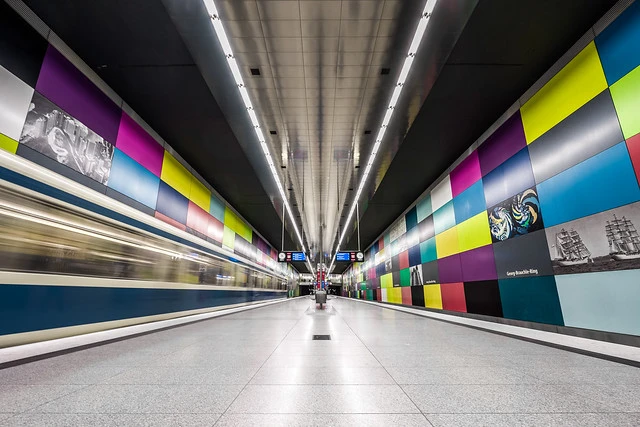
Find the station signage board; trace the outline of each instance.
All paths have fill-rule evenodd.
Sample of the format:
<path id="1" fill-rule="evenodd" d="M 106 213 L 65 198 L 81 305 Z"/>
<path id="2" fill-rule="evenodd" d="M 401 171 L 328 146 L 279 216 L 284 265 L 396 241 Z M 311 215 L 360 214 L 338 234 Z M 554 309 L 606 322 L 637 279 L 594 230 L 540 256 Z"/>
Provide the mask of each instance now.
<path id="1" fill-rule="evenodd" d="M 336 255 L 336 259 L 334 259 L 338 262 L 363 262 L 364 260 L 364 254 L 361 252 L 355 252 L 351 251 L 353 252 L 337 252 Z"/>
<path id="2" fill-rule="evenodd" d="M 293 262 L 306 261 L 306 254 L 303 252 L 280 252 L 278 255 L 278 261 L 281 262 Z"/>

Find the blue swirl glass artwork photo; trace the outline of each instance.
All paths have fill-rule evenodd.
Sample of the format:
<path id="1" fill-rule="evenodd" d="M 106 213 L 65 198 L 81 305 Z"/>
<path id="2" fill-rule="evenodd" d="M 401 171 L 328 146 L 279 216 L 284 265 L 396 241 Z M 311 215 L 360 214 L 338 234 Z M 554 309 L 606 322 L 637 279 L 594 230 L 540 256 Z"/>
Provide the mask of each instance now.
<path id="1" fill-rule="evenodd" d="M 531 188 L 510 198 L 490 209 L 489 210 L 489 222 L 492 238 L 494 242 L 503 241 L 516 236 L 526 234 L 543 228 L 544 227 L 540 210 L 540 204 L 537 193 L 536 188 Z"/>

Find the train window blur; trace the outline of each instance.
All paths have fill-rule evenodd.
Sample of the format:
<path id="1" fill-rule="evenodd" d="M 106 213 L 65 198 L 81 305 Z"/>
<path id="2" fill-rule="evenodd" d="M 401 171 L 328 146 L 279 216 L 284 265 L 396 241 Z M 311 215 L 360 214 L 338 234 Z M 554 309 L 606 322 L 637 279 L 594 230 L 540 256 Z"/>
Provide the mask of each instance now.
<path id="1" fill-rule="evenodd" d="M 156 236 L 150 235 L 107 219 L 5 188 L 0 189 L 0 270 L 7 271 L 72 275 L 147 281 L 274 289 L 287 289 L 287 282 L 277 277 L 223 260 Z"/>

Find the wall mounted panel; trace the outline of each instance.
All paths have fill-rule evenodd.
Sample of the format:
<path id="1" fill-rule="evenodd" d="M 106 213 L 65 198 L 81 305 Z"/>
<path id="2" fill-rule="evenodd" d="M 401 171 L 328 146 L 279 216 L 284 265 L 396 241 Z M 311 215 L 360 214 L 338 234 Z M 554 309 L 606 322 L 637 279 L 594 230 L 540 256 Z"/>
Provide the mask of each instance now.
<path id="1" fill-rule="evenodd" d="M 463 222 L 486 209 L 486 202 L 484 196 L 484 189 L 482 181 L 479 180 L 459 195 L 453 199 L 455 215 L 455 221 L 459 224 Z"/>
<path id="2" fill-rule="evenodd" d="M 490 280 L 497 279 L 496 267 L 492 245 L 487 245 L 476 249 L 460 253 L 459 256 L 462 269 L 462 281 L 466 282 L 471 281 Z"/>
<path id="3" fill-rule="evenodd" d="M 632 162 L 634 168 L 639 182 L 640 182 L 640 134 L 637 135 L 627 140 L 627 148 L 629 152 Z"/>
<path id="4" fill-rule="evenodd" d="M 426 285 L 423 287 L 424 299 L 425 307 L 430 308 L 439 309 L 443 308 L 442 296 L 441 291 L 441 284 L 434 284 L 432 285 Z"/>
<path id="5" fill-rule="evenodd" d="M 137 123 L 128 114 L 123 111 L 121 117 L 116 143 L 116 147 L 157 176 L 160 177 L 163 162 L 164 150 L 162 146 Z"/>
<path id="6" fill-rule="evenodd" d="M 0 2 L 0 65 L 8 70 L 28 85 L 33 88 L 35 87 L 42 64 L 48 45 L 45 39 L 32 27 L 13 10 L 5 1 Z"/>
<path id="7" fill-rule="evenodd" d="M 434 187 L 430 194 L 431 198 L 431 202 L 432 208 L 434 212 L 443 206 L 452 199 L 452 194 L 450 178 L 448 175 L 443 180 Z"/>
<path id="8" fill-rule="evenodd" d="M 78 119 L 103 138 L 113 144 L 116 142 L 121 115 L 121 109 L 58 51 L 50 45 L 47 50 L 35 89 L 70 114 Z"/>
<path id="9" fill-rule="evenodd" d="M 478 153 L 477 151 L 473 151 L 470 155 L 463 160 L 458 166 L 453 169 L 450 175 L 451 179 L 452 196 L 455 198 L 464 191 L 479 180 L 482 176 L 479 160 Z"/>
<path id="10" fill-rule="evenodd" d="M 172 154 L 165 150 L 164 154 L 161 175 L 161 179 L 185 197 L 188 198 L 190 194 L 190 190 L 192 178 L 193 178 L 191 174 Z"/>
<path id="11" fill-rule="evenodd" d="M 162 214 L 175 220 L 182 224 L 186 225 L 188 210 L 188 200 L 165 182 L 161 181 L 159 185 L 158 197 L 157 201 L 156 210 Z"/>
<path id="12" fill-rule="evenodd" d="M 606 331 L 625 334 L 640 335 L 640 310 L 638 310 L 638 301 L 640 301 L 640 270 L 633 270 L 629 271 L 604 272 L 589 274 L 564 275 L 556 278 L 557 286 L 564 319 L 566 326 Z"/>
<path id="13" fill-rule="evenodd" d="M 640 200 L 640 191 L 625 142 L 623 142 L 573 167 L 538 185 L 538 189 L 545 225 L 549 227 L 616 207 Z"/>
<path id="14" fill-rule="evenodd" d="M 535 185 L 535 181 L 529 157 L 528 148 L 525 147 L 501 165 L 497 167 L 483 178 L 483 183 L 487 208 L 492 206 L 520 192 Z"/>
<path id="15" fill-rule="evenodd" d="M 27 115 L 33 94 L 33 89 L 5 68 L 0 65 L 0 133 L 14 140 L 19 140 Z"/>
<path id="16" fill-rule="evenodd" d="M 499 280 L 500 295 L 504 317 L 512 319 L 558 325 L 564 325 L 555 280 L 553 276 L 544 276 L 540 277 L 516 278 Z"/>
<path id="17" fill-rule="evenodd" d="M 553 270 L 555 275 L 615 270 L 640 269 L 640 239 L 637 232 L 640 221 L 640 202 L 632 204 L 626 205 L 607 211 L 584 217 L 546 229 L 548 245 L 548 251 L 553 261 Z"/>
<path id="18" fill-rule="evenodd" d="M 454 227 L 440 234 L 436 235 L 435 240 L 436 240 L 437 258 L 443 258 L 460 252 L 460 248 L 457 228 Z"/>
<path id="19" fill-rule="evenodd" d="M 439 279 L 439 283 L 453 283 L 462 281 L 462 268 L 460 255 L 456 254 L 445 258 L 437 259 L 437 266 Z"/>
<path id="20" fill-rule="evenodd" d="M 424 198 L 419 201 L 416 205 L 417 221 L 420 222 L 433 213 L 431 202 L 431 198 L 430 195 L 426 195 Z"/>
<path id="21" fill-rule="evenodd" d="M 468 220 L 456 226 L 459 239 L 459 248 L 461 252 L 466 251 L 490 244 L 492 241 L 489 227 L 487 211 L 483 211 Z"/>
<path id="22" fill-rule="evenodd" d="M 520 111 L 518 111 L 503 124 L 480 145 L 478 149 L 478 155 L 482 176 L 486 176 L 490 172 L 527 146 Z"/>
<path id="23" fill-rule="evenodd" d="M 507 278 L 550 275 L 554 274 L 548 250 L 547 240 L 544 229 L 529 234 L 494 244 L 493 248 L 498 278 L 503 279 Z"/>
<path id="24" fill-rule="evenodd" d="M 622 14 L 601 33 L 597 36 L 595 41 L 605 74 L 609 85 L 614 83 L 640 64 L 640 52 L 637 50 L 640 45 L 640 3 L 634 1 Z"/>
<path id="25" fill-rule="evenodd" d="M 0 149 L 4 150 L 13 154 L 15 154 L 17 150 L 19 144 L 18 141 L 16 141 L 2 134 L 0 134 Z"/>
<path id="26" fill-rule="evenodd" d="M 610 88 L 611 93 L 623 133 L 625 138 L 629 138 L 640 133 L 640 67 L 636 67 L 635 69 L 615 83 Z"/>
<path id="27" fill-rule="evenodd" d="M 529 153 L 536 182 L 540 183 L 569 168 L 623 141 L 623 137 L 609 90 L 605 90 L 564 120 L 544 134 L 533 144 L 529 145 Z"/>
<path id="28" fill-rule="evenodd" d="M 450 283 L 446 284 L 441 284 L 440 287 L 442 298 L 442 308 L 445 310 L 461 312 L 466 312 L 467 310 L 463 283 Z"/>
<path id="29" fill-rule="evenodd" d="M 198 232 L 206 235 L 209 230 L 208 224 L 210 216 L 207 212 L 198 206 L 194 202 L 189 201 L 188 208 L 187 221 L 186 225 L 190 228 Z"/>
<path id="30" fill-rule="evenodd" d="M 497 280 L 486 280 L 486 281 L 464 282 L 464 290 L 467 312 L 472 313 L 500 317 L 503 315 L 498 282 Z"/>
<path id="31" fill-rule="evenodd" d="M 410 288 L 412 305 L 414 306 L 421 307 L 425 307 L 424 291 L 423 286 L 414 286 Z"/>
<path id="32" fill-rule="evenodd" d="M 453 201 L 449 201 L 439 209 L 434 212 L 433 217 L 435 233 L 439 234 L 455 226 L 456 224 L 456 219 Z"/>
<path id="33" fill-rule="evenodd" d="M 438 261 L 430 261 L 432 262 L 422 263 L 421 267 L 423 279 L 423 284 L 433 284 L 440 283 L 438 265 Z"/>
<path id="34" fill-rule="evenodd" d="M 111 171 L 108 183 L 108 187 L 113 189 L 141 203 L 150 208 L 155 209 L 157 200 L 160 182 L 159 178 L 134 160 L 118 149 L 115 149 Z"/>
<path id="35" fill-rule="evenodd" d="M 608 86 L 594 42 L 591 42 L 529 100 L 521 108 L 522 119 L 527 141 L 530 144 L 543 134 L 556 125 L 601 92 Z"/>
<path id="36" fill-rule="evenodd" d="M 434 237 L 432 238 L 420 243 L 421 260 L 423 263 L 433 261 L 438 258 L 437 251 L 437 245 L 436 238 Z"/>

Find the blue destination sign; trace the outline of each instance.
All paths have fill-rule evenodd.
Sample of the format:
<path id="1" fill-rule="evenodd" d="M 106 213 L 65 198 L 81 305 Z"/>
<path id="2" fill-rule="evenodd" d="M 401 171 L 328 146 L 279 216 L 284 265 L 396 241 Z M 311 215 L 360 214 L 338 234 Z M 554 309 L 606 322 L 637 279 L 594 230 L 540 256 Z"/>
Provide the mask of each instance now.
<path id="1" fill-rule="evenodd" d="M 338 252 L 336 255 L 336 261 L 350 261 L 351 257 L 351 253 L 349 252 Z"/>

